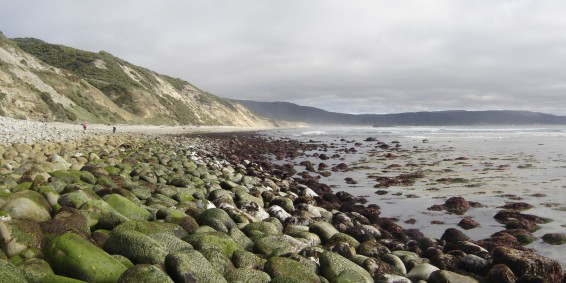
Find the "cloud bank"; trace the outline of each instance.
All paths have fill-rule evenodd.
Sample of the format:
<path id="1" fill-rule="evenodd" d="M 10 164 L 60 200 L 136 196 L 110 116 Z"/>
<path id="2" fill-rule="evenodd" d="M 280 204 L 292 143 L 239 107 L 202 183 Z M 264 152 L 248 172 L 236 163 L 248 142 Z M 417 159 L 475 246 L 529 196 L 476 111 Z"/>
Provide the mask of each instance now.
<path id="1" fill-rule="evenodd" d="M 262 1 L 252 0 L 152 1 L 148 0 L 92 1 L 61 0 L 57 1 L 0 0 L 0 30 L 10 37 L 32 37 L 93 51 L 105 50 L 138 65 L 184 79 L 206 90 L 223 97 L 264 101 L 287 101 L 334 111 L 354 113 L 386 113 L 431 110 L 464 109 L 475 110 L 498 109 L 518 109 L 566 115 L 566 16 L 566 1 L 490 0 L 432 0 L 362 1 L 308 0 Z"/>

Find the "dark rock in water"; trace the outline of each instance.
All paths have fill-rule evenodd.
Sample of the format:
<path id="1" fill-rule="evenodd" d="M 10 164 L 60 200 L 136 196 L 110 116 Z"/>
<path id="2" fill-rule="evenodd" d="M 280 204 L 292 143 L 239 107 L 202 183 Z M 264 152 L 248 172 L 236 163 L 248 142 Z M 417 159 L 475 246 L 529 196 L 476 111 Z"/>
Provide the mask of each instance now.
<path id="1" fill-rule="evenodd" d="M 523 249 L 520 245 L 517 239 L 512 235 L 503 231 L 502 232 L 504 233 L 497 233 L 493 235 L 490 238 L 478 241 L 478 244 L 485 248 L 489 251 L 491 251 L 496 248 L 501 246 L 512 247 L 518 249 Z"/>
<path id="2" fill-rule="evenodd" d="M 532 208 L 533 206 L 530 204 L 523 202 L 509 202 L 504 205 L 499 207 L 500 208 L 511 210 L 527 210 Z"/>
<path id="3" fill-rule="evenodd" d="M 463 214 L 470 209 L 470 204 L 468 201 L 461 197 L 452 197 L 445 201 L 444 207 L 447 211 L 458 214 Z"/>
<path id="4" fill-rule="evenodd" d="M 516 277 L 508 266 L 504 264 L 496 264 L 491 268 L 486 277 L 485 282 L 488 283 L 515 283 L 516 281 Z"/>
<path id="5" fill-rule="evenodd" d="M 548 233 L 542 236 L 543 241 L 549 244 L 556 245 L 561 245 L 566 243 L 566 233 Z"/>
<path id="6" fill-rule="evenodd" d="M 540 217 L 533 215 L 519 213 L 521 212 L 504 210 L 497 213 L 494 217 L 499 223 L 505 224 L 507 229 L 524 229 L 533 232 L 541 228 L 536 224 L 541 224 L 550 222 L 551 220 L 546 218 Z"/>
<path id="7" fill-rule="evenodd" d="M 404 222 L 404 223 L 409 224 L 414 224 L 418 221 L 416 219 L 412 218 L 409 219 L 405 221 Z"/>
<path id="8" fill-rule="evenodd" d="M 460 241 L 467 241 L 471 239 L 461 231 L 457 229 L 453 228 L 450 228 L 445 230 L 444 234 L 441 236 L 441 240 L 444 240 L 449 243 L 451 242 Z"/>
<path id="9" fill-rule="evenodd" d="M 464 217 L 458 224 L 458 226 L 462 227 L 462 228 L 467 230 L 479 227 L 481 225 L 471 217 Z"/>
<path id="10" fill-rule="evenodd" d="M 347 177 L 343 180 L 345 180 L 347 184 L 357 184 L 358 182 L 354 180 L 354 179 L 350 177 Z"/>
<path id="11" fill-rule="evenodd" d="M 508 229 L 510 230 L 506 230 L 498 232 L 492 235 L 493 238 L 496 238 L 501 235 L 506 233 L 511 235 L 516 238 L 518 243 L 522 245 L 526 245 L 529 244 L 535 240 L 536 238 L 532 233 L 526 230 L 522 229 Z"/>
<path id="12" fill-rule="evenodd" d="M 541 256 L 529 251 L 523 251 L 507 247 L 498 247 L 493 252 L 493 264 L 505 264 L 511 269 L 516 276 L 520 277 L 526 275 L 544 277 L 548 282 L 555 283 L 561 283 L 564 275 L 560 263 L 554 260 Z"/>
<path id="13" fill-rule="evenodd" d="M 340 191 L 335 194 L 338 199 L 342 202 L 355 202 L 357 198 L 349 193 L 342 191 Z"/>
<path id="14" fill-rule="evenodd" d="M 441 211 L 445 209 L 444 206 L 445 205 L 440 205 L 436 204 L 438 205 L 434 205 L 428 208 L 427 209 L 427 210 L 436 211 Z"/>
<path id="15" fill-rule="evenodd" d="M 522 219 L 526 220 L 531 221 L 537 224 L 542 224 L 550 222 L 551 220 L 549 219 L 533 215 L 527 214 L 523 214 L 519 212 L 513 211 L 508 211 L 504 210 L 499 212 L 493 217 L 499 222 L 505 224 L 513 220 L 518 220 Z"/>

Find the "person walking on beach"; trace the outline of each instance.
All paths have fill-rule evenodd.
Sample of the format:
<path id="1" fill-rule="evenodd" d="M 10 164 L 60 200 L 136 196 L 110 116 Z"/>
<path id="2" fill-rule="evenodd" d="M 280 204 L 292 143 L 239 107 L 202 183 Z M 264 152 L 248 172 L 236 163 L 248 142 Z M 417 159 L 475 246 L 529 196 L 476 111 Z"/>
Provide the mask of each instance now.
<path id="1" fill-rule="evenodd" d="M 116 127 L 114 125 L 113 127 L 113 133 L 117 132 L 116 131 Z"/>
<path id="2" fill-rule="evenodd" d="M 83 126 L 83 130 L 86 131 L 87 127 L 87 125 L 88 124 L 84 123 L 81 125 Z"/>

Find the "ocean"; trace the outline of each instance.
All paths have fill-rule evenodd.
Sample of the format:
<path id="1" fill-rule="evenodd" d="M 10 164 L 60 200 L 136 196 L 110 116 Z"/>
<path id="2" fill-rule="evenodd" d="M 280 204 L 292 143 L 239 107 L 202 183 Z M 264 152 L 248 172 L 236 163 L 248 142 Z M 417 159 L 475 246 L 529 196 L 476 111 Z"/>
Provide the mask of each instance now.
<path id="1" fill-rule="evenodd" d="M 507 202 L 524 202 L 534 206 L 522 213 L 553 219 L 551 223 L 541 224 L 541 229 L 533 233 L 536 238 L 528 247 L 542 255 L 558 260 L 566 268 L 566 254 L 563 247 L 544 243 L 541 238 L 545 233 L 566 233 L 566 126 L 507 126 L 461 127 L 316 127 L 276 130 L 264 133 L 269 136 L 277 138 L 289 138 L 307 142 L 324 143 L 330 145 L 325 155 L 340 154 L 340 158 L 333 158 L 326 160 L 311 156 L 315 151 L 293 161 L 298 172 L 304 171 L 305 167 L 298 164 L 302 161 L 311 161 L 315 166 L 322 162 L 331 167 L 344 162 L 350 167 L 346 172 L 333 172 L 327 177 L 321 176 L 320 182 L 330 185 L 335 192 L 344 191 L 356 196 L 364 196 L 367 200 L 380 206 L 382 216 L 400 219 L 397 223 L 407 229 L 418 227 L 426 236 L 440 238 L 446 228 L 458 228 L 474 240 L 484 239 L 496 232 L 505 230 L 504 225 L 497 222 L 493 217 Z M 454 196 L 462 196 L 467 200 L 481 203 L 484 207 L 472 208 L 463 215 L 450 214 L 445 211 L 433 211 L 426 209 L 436 204 L 443 204 L 446 199 Z M 413 184 L 374 188 L 379 183 L 376 178 L 382 176 L 390 177 L 413 172 L 419 172 L 425 175 Z M 482 226 L 469 230 L 460 229 L 457 225 L 462 218 L 471 216 Z M 387 156 L 386 151 L 378 147 L 378 141 L 364 141 L 368 138 L 374 138 L 398 150 Z M 347 184 L 345 179 L 350 177 L 358 184 Z M 319 175 L 315 172 L 308 173 L 314 176 Z"/>

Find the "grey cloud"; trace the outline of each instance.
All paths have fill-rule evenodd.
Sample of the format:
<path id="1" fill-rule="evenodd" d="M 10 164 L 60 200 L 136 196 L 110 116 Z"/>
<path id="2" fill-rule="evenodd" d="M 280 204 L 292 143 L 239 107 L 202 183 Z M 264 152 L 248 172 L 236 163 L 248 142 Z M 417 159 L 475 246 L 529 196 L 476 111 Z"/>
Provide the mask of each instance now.
<path id="1" fill-rule="evenodd" d="M 219 1 L 148 1 L 78 1 L 70 0 L 48 1 L 16 1 L 0 0 L 0 30 L 10 37 L 30 36 L 93 51 L 105 50 L 134 63 L 167 74 L 183 78 L 204 89 L 224 97 L 268 101 L 288 101 L 335 111 L 358 113 L 384 113 L 429 110 L 464 109 L 517 109 L 546 112 L 566 115 L 566 88 L 564 66 L 566 59 L 566 17 L 562 16 L 566 8 L 566 2 L 558 0 L 531 1 L 527 0 L 457 0 L 341 1 L 335 0 L 301 1 Z"/>

